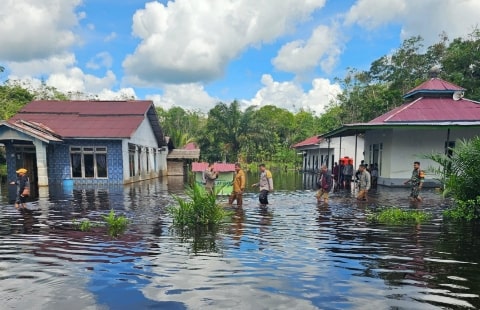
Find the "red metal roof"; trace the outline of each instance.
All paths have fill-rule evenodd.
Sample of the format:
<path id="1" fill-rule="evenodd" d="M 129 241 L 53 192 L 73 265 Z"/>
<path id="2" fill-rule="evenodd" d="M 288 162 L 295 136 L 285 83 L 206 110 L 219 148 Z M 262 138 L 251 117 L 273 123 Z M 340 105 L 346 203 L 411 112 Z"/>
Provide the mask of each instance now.
<path id="1" fill-rule="evenodd" d="M 461 91 L 465 91 L 466 89 L 452 83 L 443 80 L 438 78 L 433 78 L 431 79 L 426 81 L 411 90 L 404 95 L 404 97 L 408 97 L 414 94 L 414 93 L 423 92 L 448 92 Z"/>
<path id="2" fill-rule="evenodd" d="M 231 163 L 214 163 L 214 170 L 220 172 L 230 172 L 235 171 L 235 164 Z M 193 162 L 192 165 L 192 172 L 202 172 L 208 167 L 208 163 L 204 162 Z"/>
<path id="3" fill-rule="evenodd" d="M 480 103 L 468 99 L 454 100 L 451 98 L 434 98 L 428 97 L 426 98 L 420 98 L 412 102 L 407 103 L 388 112 L 368 122 L 368 124 L 390 123 L 399 122 L 430 122 L 453 121 L 480 121 Z"/>
<path id="4" fill-rule="evenodd" d="M 151 101 L 33 101 L 21 109 L 18 113 L 7 121 L 12 124 L 20 120 L 37 123 L 46 126 L 56 134 L 63 138 L 130 138 L 145 118 L 149 110 L 153 104 Z"/>
<path id="5" fill-rule="evenodd" d="M 317 135 L 312 137 L 311 137 L 304 140 L 298 143 L 293 145 L 292 147 L 294 148 L 298 148 L 298 147 L 315 145 L 319 143 L 324 139 L 322 138 L 321 138 Z"/>

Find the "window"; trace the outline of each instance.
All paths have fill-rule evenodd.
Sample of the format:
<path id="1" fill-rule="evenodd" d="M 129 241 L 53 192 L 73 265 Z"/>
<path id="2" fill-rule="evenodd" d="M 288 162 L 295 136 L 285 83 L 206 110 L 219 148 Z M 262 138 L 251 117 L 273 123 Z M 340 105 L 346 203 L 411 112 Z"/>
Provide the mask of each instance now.
<path id="1" fill-rule="evenodd" d="M 71 165 L 71 172 L 73 178 L 108 178 L 107 159 L 107 147 L 73 147 L 73 145 L 70 149 Z"/>
<path id="2" fill-rule="evenodd" d="M 135 145 L 131 144 L 128 145 L 129 153 L 129 167 L 130 177 L 136 176 L 135 175 L 135 149 L 136 149 Z"/>

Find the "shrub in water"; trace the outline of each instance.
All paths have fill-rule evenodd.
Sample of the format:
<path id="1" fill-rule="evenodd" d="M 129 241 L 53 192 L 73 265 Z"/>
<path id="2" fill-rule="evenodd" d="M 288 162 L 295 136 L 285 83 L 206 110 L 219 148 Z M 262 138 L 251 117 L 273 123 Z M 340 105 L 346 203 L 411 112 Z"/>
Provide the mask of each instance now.
<path id="1" fill-rule="evenodd" d="M 176 226 L 182 227 L 186 226 L 193 227 L 200 225 L 215 225 L 220 223 L 228 214 L 216 201 L 216 192 L 212 194 L 206 191 L 204 187 L 195 183 L 192 187 L 186 190 L 186 194 L 189 199 L 184 199 L 175 195 L 174 198 L 178 204 L 178 206 L 169 207 L 167 210 L 172 215 L 174 224 Z"/>
<path id="2" fill-rule="evenodd" d="M 126 229 L 128 224 L 128 220 L 125 216 L 121 215 L 122 216 L 116 216 L 114 210 L 112 209 L 108 215 L 104 215 L 102 216 L 103 218 L 106 222 L 108 230 L 108 235 L 111 237 L 116 237 L 123 233 Z"/>
<path id="3" fill-rule="evenodd" d="M 456 200 L 454 205 L 443 212 L 444 217 L 448 219 L 459 220 L 476 220 L 480 219 L 480 196 L 477 196 L 476 199 L 470 199 L 465 201 L 463 200 Z"/>
<path id="4" fill-rule="evenodd" d="M 431 219 L 431 215 L 425 211 L 404 209 L 394 207 L 392 208 L 387 208 L 383 209 L 378 213 L 368 216 L 368 221 L 388 224 L 396 224 L 421 223 L 430 219 Z"/>

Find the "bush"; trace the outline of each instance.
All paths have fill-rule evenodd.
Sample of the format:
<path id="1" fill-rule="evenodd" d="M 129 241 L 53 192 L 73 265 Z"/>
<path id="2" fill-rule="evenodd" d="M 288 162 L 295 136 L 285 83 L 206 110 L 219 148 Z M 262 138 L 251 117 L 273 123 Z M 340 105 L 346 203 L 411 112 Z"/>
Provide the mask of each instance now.
<path id="1" fill-rule="evenodd" d="M 459 140 L 456 147 L 451 149 L 451 156 L 439 153 L 425 156 L 425 157 L 434 161 L 439 164 L 442 168 L 434 169 L 429 169 L 439 176 L 445 187 L 444 195 L 451 195 L 454 199 L 466 201 L 480 196 L 480 187 L 477 185 L 480 184 L 480 137 L 476 137 L 470 140 Z"/>
<path id="2" fill-rule="evenodd" d="M 368 216 L 367 219 L 368 221 L 373 222 L 387 224 L 407 224 L 414 223 L 418 224 L 426 221 L 431 219 L 432 215 L 421 210 L 415 210 L 403 209 L 395 207 L 383 209 L 378 213 Z"/>
<path id="3" fill-rule="evenodd" d="M 123 233 L 126 229 L 128 224 L 128 220 L 125 216 L 121 215 L 122 216 L 116 216 L 114 210 L 112 209 L 108 215 L 103 215 L 102 217 L 106 222 L 108 231 L 108 235 L 111 237 L 116 237 Z"/>
<path id="4" fill-rule="evenodd" d="M 461 200 L 456 200 L 454 206 L 448 209 L 443 212 L 444 217 L 448 219 L 459 220 L 468 220 L 466 221 L 476 220 L 480 219 L 480 196 L 477 196 L 476 199 L 470 199 L 465 201 Z"/>
<path id="5" fill-rule="evenodd" d="M 174 225 L 178 227 L 182 227 L 186 226 L 191 227 L 206 225 L 215 225 L 220 223 L 229 213 L 224 210 L 216 201 L 216 196 L 218 189 L 212 194 L 206 191 L 202 185 L 195 184 L 186 190 L 186 194 L 190 199 L 184 199 L 174 195 L 174 197 L 179 206 L 170 207 L 166 210 L 171 214 L 173 218 Z"/>

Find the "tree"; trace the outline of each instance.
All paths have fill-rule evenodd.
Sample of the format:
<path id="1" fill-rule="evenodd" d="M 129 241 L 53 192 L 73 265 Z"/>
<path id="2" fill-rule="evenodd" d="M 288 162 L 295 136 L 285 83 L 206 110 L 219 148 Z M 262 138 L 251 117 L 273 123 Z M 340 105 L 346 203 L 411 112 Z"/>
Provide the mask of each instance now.
<path id="1" fill-rule="evenodd" d="M 0 86 L 0 118 L 5 120 L 8 119 L 18 112 L 24 105 L 33 100 L 34 96 L 27 90 L 18 85 L 12 85 L 8 83 Z"/>

